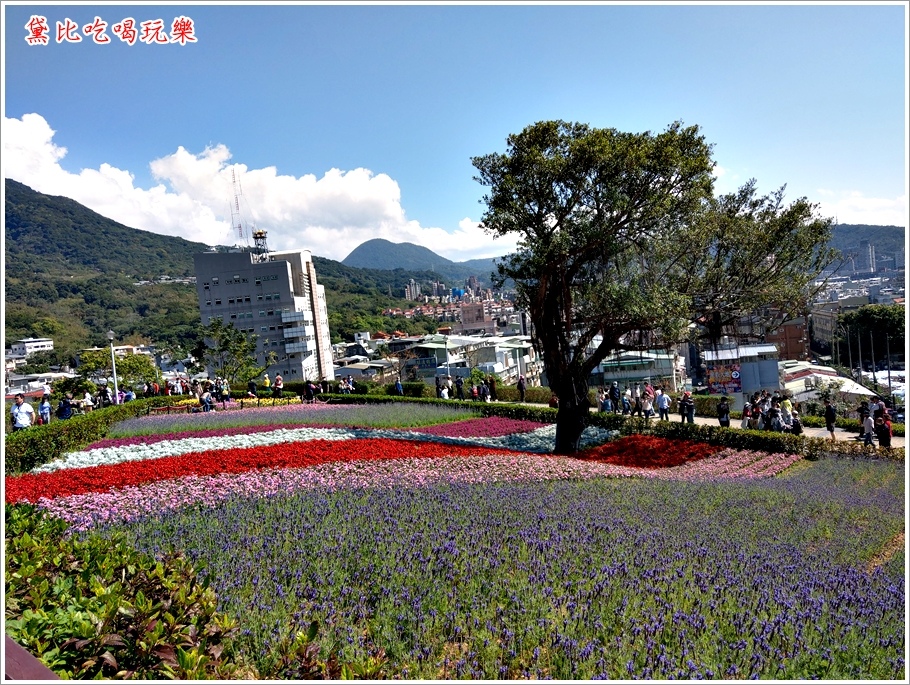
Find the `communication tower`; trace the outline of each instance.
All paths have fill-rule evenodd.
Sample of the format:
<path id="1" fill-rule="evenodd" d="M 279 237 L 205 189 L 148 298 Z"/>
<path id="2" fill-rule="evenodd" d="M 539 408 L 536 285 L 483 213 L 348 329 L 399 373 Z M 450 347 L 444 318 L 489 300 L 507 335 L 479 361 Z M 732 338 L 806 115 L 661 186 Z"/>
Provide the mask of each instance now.
<path id="1" fill-rule="evenodd" d="M 231 207 L 232 228 L 236 229 L 238 238 L 243 242 L 245 237 L 243 227 L 239 204 L 239 198 L 242 192 L 239 182 L 236 177 L 234 166 L 232 168 L 233 203 Z"/>

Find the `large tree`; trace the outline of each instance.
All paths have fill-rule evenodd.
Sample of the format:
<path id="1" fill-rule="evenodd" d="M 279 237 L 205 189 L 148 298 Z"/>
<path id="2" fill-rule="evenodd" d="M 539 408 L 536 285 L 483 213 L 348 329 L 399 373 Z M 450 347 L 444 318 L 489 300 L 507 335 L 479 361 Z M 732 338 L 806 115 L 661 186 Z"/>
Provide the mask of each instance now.
<path id="1" fill-rule="evenodd" d="M 258 336 L 245 334 L 231 323 L 226 323 L 218 318 L 213 318 L 207 326 L 202 327 L 201 331 L 203 342 L 193 352 L 193 356 L 204 361 L 214 371 L 215 375 L 224 378 L 230 384 L 244 383 L 262 374 L 275 360 L 276 356 L 274 352 L 265 352 L 264 365 L 260 365 L 257 355 L 257 344 Z"/>
<path id="2" fill-rule="evenodd" d="M 518 251 L 500 260 L 498 281 L 514 280 L 519 305 L 529 312 L 535 331 L 534 343 L 542 357 L 550 386 L 559 398 L 555 452 L 563 454 L 575 452 L 588 415 L 588 382 L 591 373 L 608 354 L 619 349 L 672 344 L 686 336 L 690 322 L 700 322 L 714 339 L 739 316 L 768 303 L 760 299 L 769 293 L 780 306 L 804 298 L 813 268 L 826 260 L 817 248 L 831 222 L 812 218 L 814 207 L 802 200 L 787 209 L 780 206 L 781 193 L 769 198 L 757 198 L 753 182 L 731 196 L 714 199 L 711 148 L 697 128 L 674 123 L 663 132 L 634 134 L 558 121 L 537 122 L 507 139 L 508 150 L 472 159 L 480 174 L 475 179 L 490 188 L 481 225 L 496 236 L 517 234 Z M 783 288 L 787 295 L 778 297 L 777 287 Z"/>

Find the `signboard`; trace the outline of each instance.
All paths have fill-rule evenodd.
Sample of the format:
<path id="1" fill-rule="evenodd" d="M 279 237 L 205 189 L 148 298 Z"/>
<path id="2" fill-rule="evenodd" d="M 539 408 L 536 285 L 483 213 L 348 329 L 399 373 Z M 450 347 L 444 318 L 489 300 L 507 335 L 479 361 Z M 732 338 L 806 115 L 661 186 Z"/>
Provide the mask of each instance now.
<path id="1" fill-rule="evenodd" d="M 717 364 L 712 366 L 707 366 L 709 393 L 718 395 L 723 394 L 734 395 L 742 392 L 742 382 L 739 364 Z"/>

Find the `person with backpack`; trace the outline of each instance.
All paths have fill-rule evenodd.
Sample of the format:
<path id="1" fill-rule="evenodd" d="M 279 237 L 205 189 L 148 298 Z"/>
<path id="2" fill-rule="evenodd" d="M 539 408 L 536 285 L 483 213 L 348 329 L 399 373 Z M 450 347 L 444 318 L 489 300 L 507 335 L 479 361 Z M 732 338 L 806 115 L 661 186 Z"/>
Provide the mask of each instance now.
<path id="1" fill-rule="evenodd" d="M 56 417 L 62 420 L 67 420 L 71 418 L 73 414 L 72 393 L 66 393 L 63 399 L 57 404 Z"/>

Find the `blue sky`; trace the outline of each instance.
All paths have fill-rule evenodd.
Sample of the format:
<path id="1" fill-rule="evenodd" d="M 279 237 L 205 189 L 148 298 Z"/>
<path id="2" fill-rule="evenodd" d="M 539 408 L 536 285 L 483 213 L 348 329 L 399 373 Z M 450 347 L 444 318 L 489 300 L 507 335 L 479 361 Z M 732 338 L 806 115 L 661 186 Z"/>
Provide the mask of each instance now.
<path id="1" fill-rule="evenodd" d="M 375 237 L 420 243 L 454 260 L 503 254 L 513 246 L 479 231 L 484 188 L 474 181 L 471 157 L 505 150 L 505 137 L 539 120 L 560 119 L 629 131 L 659 131 L 675 120 L 698 125 L 714 147 L 718 192 L 731 192 L 754 176 L 762 193 L 787 185 L 787 200 L 806 196 L 839 222 L 907 225 L 907 3 L 882 4 L 526 5 L 126 5 L 120 4 L 48 5 L 4 3 L 4 174 L 48 194 L 65 195 L 127 225 L 213 244 L 238 243 L 230 214 L 232 169 L 241 182 L 241 222 L 268 230 L 271 248 L 310 248 L 315 254 L 341 260 L 362 241 Z M 110 27 L 126 18 L 163 20 L 167 30 L 178 15 L 193 19 L 196 44 L 122 44 Z M 109 44 L 55 42 L 56 22 L 91 23 L 96 15 L 108 24 Z M 49 45 L 28 45 L 25 26 L 33 15 L 45 16 L 51 35 Z"/>

